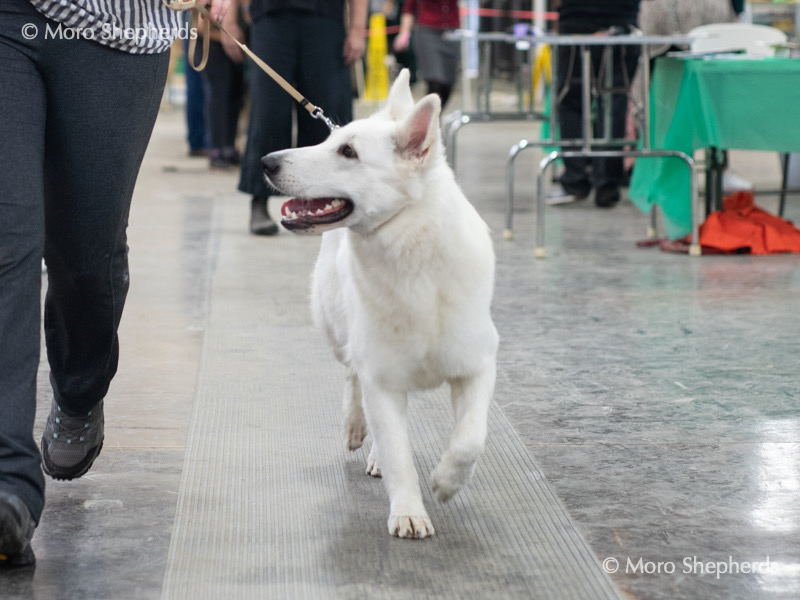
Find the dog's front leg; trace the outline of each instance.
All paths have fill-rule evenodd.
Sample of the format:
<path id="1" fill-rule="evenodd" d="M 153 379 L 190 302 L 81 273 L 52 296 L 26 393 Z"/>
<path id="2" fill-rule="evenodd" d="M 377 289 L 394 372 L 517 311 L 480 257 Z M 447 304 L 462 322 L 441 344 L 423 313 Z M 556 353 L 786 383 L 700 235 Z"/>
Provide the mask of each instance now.
<path id="1" fill-rule="evenodd" d="M 492 361 L 488 366 L 474 376 L 451 380 L 452 403 L 456 419 L 456 426 L 447 449 L 443 454 L 439 463 L 432 473 L 432 487 L 439 501 L 446 502 L 461 489 L 473 475 L 478 458 L 483 453 L 487 431 L 488 411 L 494 388 L 496 373 L 496 364 Z"/>
<path id="2" fill-rule="evenodd" d="M 408 437 L 406 412 L 408 400 L 406 393 L 394 393 L 383 390 L 362 378 L 363 399 L 368 424 L 375 443 L 380 449 L 380 471 L 390 499 L 390 516 L 388 522 L 388 529 L 391 534 L 401 538 L 424 538 L 434 534 L 434 529 L 423 503 L 417 474 L 414 467 L 412 454 Z"/>
<path id="3" fill-rule="evenodd" d="M 352 372 L 347 375 L 345 387 L 343 407 L 344 411 L 345 425 L 345 442 L 347 449 L 353 451 L 361 447 L 367 434 L 367 426 L 362 405 L 362 394 L 360 382 L 356 373 Z"/>

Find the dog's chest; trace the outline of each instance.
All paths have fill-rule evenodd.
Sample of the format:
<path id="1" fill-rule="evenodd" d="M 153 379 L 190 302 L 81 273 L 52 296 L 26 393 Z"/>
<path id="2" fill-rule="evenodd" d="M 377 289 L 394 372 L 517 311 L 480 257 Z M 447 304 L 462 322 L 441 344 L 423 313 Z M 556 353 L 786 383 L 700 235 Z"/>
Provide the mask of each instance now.
<path id="1" fill-rule="evenodd" d="M 487 307 L 475 305 L 476 289 L 482 284 L 471 261 L 466 261 L 463 253 L 449 251 L 434 242 L 416 237 L 416 244 L 399 248 L 397 244 L 366 248 L 353 240 L 345 240 L 338 253 L 336 285 L 341 291 L 341 311 L 326 311 L 327 316 L 335 322 L 341 316 L 343 327 L 333 326 L 337 338 L 343 341 L 345 354 L 358 369 L 365 368 L 394 389 L 418 389 L 437 386 L 444 380 L 465 370 L 464 364 L 470 361 L 488 316 Z"/>
<path id="2" fill-rule="evenodd" d="M 443 291 L 432 276 L 404 279 L 385 273 L 383 277 L 367 281 L 355 279 L 353 292 L 357 299 L 357 307 L 352 317 L 357 320 L 361 321 L 379 337 L 386 339 L 395 345 L 408 344 L 419 344 L 422 339 L 433 341 L 440 338 L 449 316 Z"/>

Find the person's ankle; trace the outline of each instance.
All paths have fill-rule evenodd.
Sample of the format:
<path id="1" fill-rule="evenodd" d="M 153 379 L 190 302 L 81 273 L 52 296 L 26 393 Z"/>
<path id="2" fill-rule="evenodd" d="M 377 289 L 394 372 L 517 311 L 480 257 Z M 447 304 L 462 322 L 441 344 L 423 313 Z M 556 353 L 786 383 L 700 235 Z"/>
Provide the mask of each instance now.
<path id="1" fill-rule="evenodd" d="M 267 208 L 267 199 L 254 196 L 251 199 L 250 231 L 253 235 L 268 236 L 277 234 L 279 229 L 277 224 L 270 218 Z"/>

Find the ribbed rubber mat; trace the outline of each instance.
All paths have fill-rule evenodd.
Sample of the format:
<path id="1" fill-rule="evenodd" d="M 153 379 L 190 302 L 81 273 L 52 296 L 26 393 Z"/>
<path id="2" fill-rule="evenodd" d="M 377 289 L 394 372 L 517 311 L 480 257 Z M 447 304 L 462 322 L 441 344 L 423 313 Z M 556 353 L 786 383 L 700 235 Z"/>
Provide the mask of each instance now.
<path id="1" fill-rule="evenodd" d="M 285 235 L 266 241 L 245 235 L 245 203 L 217 202 L 218 222 L 230 229 L 222 234 L 211 290 L 211 306 L 201 370 L 163 590 L 163 599 L 309 599 L 530 598 L 577 599 L 621 597 L 500 409 L 491 408 L 487 447 L 471 483 L 451 502 L 442 506 L 431 497 L 429 476 L 447 442 L 453 423 L 447 388 L 414 396 L 410 408 L 410 426 L 425 501 L 437 532 L 433 538 L 420 541 L 398 540 L 387 533 L 388 500 L 381 481 L 364 474 L 368 445 L 352 454 L 344 449 L 341 412 L 344 374 L 311 324 L 308 306 L 308 282 L 319 239 Z"/>

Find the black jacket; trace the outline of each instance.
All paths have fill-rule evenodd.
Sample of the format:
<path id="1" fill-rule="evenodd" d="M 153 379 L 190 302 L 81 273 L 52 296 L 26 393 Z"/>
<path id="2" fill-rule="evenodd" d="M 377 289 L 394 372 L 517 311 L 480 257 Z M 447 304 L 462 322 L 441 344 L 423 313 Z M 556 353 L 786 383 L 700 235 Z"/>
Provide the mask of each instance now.
<path id="1" fill-rule="evenodd" d="M 251 18 L 255 20 L 266 14 L 290 11 L 310 12 L 332 18 L 339 22 L 343 22 L 345 0 L 252 0 L 250 7 Z"/>
<path id="2" fill-rule="evenodd" d="M 559 11 L 559 20 L 561 33 L 589 33 L 614 26 L 637 25 L 640 0 L 561 0 Z"/>

